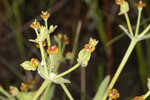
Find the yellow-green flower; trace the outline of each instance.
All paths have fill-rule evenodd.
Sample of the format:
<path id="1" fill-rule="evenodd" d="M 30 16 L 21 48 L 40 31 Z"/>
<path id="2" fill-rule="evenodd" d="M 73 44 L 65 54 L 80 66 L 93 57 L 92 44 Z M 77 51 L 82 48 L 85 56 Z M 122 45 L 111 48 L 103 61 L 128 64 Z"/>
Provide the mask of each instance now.
<path id="1" fill-rule="evenodd" d="M 117 89 L 112 89 L 108 91 L 108 94 L 109 98 L 113 99 L 117 100 L 115 99 L 119 98 L 120 95 Z"/>
<path id="2" fill-rule="evenodd" d="M 144 2 L 141 0 L 138 1 L 140 2 L 136 3 L 136 5 L 138 8 L 142 8 L 146 6 L 146 3 L 142 3 Z"/>
<path id="3" fill-rule="evenodd" d="M 40 26 L 40 24 L 35 18 L 34 23 L 33 21 L 30 25 L 31 28 L 36 29 Z"/>
<path id="4" fill-rule="evenodd" d="M 23 91 L 27 91 L 29 88 L 29 84 L 25 83 L 21 83 L 20 90 Z"/>
<path id="5" fill-rule="evenodd" d="M 85 43 L 84 49 L 89 52 L 93 52 L 95 50 L 95 46 L 94 45 L 86 44 Z"/>
<path id="6" fill-rule="evenodd" d="M 48 19 L 50 17 L 50 13 L 46 11 L 44 12 L 43 10 L 41 13 L 41 18 L 44 19 Z"/>
<path id="7" fill-rule="evenodd" d="M 30 63 L 33 67 L 37 67 L 39 64 L 39 60 L 37 58 L 33 58 L 30 60 Z"/>
<path id="8" fill-rule="evenodd" d="M 55 45 L 51 46 L 49 46 L 47 50 L 48 54 L 51 54 L 49 55 L 53 54 L 57 54 L 58 52 L 58 47 Z"/>

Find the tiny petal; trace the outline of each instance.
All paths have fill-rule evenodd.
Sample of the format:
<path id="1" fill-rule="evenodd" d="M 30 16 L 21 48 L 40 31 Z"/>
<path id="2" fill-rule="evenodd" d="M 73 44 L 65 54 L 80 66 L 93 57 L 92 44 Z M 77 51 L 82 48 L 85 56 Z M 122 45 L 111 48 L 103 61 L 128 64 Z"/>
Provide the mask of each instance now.
<path id="1" fill-rule="evenodd" d="M 49 46 L 47 50 L 48 54 L 57 54 L 58 53 L 58 49 L 56 45 L 52 45 L 54 46 Z"/>

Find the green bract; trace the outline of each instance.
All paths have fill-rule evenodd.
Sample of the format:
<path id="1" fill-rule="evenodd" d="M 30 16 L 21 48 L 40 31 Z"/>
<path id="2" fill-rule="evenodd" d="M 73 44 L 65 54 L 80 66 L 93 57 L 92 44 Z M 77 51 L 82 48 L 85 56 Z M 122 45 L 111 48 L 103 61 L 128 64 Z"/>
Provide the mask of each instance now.
<path id="1" fill-rule="evenodd" d="M 129 6 L 128 2 L 124 1 L 124 3 L 120 6 L 120 10 L 119 15 L 121 15 L 128 12 L 129 10 Z"/>
<path id="2" fill-rule="evenodd" d="M 16 96 L 18 99 L 19 100 L 33 100 L 33 98 L 35 94 L 35 92 L 18 92 L 20 93 Z"/>
<path id="3" fill-rule="evenodd" d="M 38 68 L 38 72 L 42 78 L 44 78 L 46 80 L 52 81 L 54 83 L 59 84 L 66 83 L 70 83 L 70 81 L 61 77 L 56 79 L 52 79 L 55 78 L 57 75 L 56 74 L 52 72 L 48 75 L 46 74 L 43 66 L 39 66 Z"/>
<path id="4" fill-rule="evenodd" d="M 81 64 L 82 67 L 86 67 L 88 63 L 89 59 L 90 61 L 91 53 L 84 49 L 83 49 L 79 52 L 78 59 L 77 60 L 79 64 Z"/>
<path id="5" fill-rule="evenodd" d="M 70 81 L 61 77 L 53 80 L 51 80 L 57 76 L 55 73 L 50 73 L 49 77 L 50 75 L 49 80 L 50 80 L 55 83 L 57 84 L 68 83 L 72 83 Z"/>
<path id="6" fill-rule="evenodd" d="M 32 65 L 30 62 L 31 61 L 25 61 L 21 64 L 20 65 L 26 70 L 28 70 L 35 71 L 37 67 L 33 66 Z"/>

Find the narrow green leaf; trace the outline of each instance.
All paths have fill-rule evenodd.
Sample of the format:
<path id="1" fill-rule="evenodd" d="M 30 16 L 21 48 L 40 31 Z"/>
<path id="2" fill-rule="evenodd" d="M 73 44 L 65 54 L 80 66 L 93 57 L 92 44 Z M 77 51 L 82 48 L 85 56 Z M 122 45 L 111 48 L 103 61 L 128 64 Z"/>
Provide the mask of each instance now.
<path id="1" fill-rule="evenodd" d="M 50 84 L 45 91 L 43 95 L 41 100 L 52 100 L 52 99 L 54 92 L 55 86 L 54 85 L 50 86 Z"/>
<path id="2" fill-rule="evenodd" d="M 47 79 L 48 76 L 45 71 L 44 66 L 41 65 L 37 67 L 39 68 L 37 69 L 39 74 L 43 79 Z"/>
<path id="3" fill-rule="evenodd" d="M 52 79 L 57 76 L 56 75 L 55 73 L 50 73 L 50 75 L 49 80 L 50 80 L 55 83 L 57 84 L 68 83 L 72 83 L 70 81 L 61 77 L 53 80 Z"/>
<path id="4" fill-rule="evenodd" d="M 102 100 L 104 93 L 105 93 L 110 80 L 110 76 L 106 76 L 106 77 L 102 82 L 99 87 L 97 92 L 93 100 Z"/>

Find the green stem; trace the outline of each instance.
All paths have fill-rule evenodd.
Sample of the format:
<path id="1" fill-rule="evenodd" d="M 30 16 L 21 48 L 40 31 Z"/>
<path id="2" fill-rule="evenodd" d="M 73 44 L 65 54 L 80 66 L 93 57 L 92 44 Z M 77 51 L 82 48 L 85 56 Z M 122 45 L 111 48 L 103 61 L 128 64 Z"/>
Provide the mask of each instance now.
<path id="1" fill-rule="evenodd" d="M 37 92 L 34 98 L 33 99 L 33 100 L 37 100 L 40 95 L 48 85 L 49 83 L 50 85 L 50 81 L 45 80 L 42 84 L 38 91 Z"/>
<path id="2" fill-rule="evenodd" d="M 12 97 L 11 94 L 10 94 L 6 91 L 0 86 L 0 92 L 8 98 L 11 98 Z"/>
<path id="3" fill-rule="evenodd" d="M 143 37 L 150 29 L 150 25 L 149 24 L 139 36 L 139 38 Z"/>
<path id="4" fill-rule="evenodd" d="M 53 80 L 54 80 L 63 76 L 71 72 L 80 66 L 81 65 L 77 63 L 77 64 L 72 67 L 66 71 L 62 73 L 57 75 L 57 76 L 52 79 Z"/>
<path id="5" fill-rule="evenodd" d="M 135 35 L 136 37 L 138 35 L 140 23 L 141 16 L 142 8 L 138 8 L 138 16 L 136 28 Z"/>
<path id="6" fill-rule="evenodd" d="M 70 100 L 74 100 L 74 99 L 69 91 L 65 85 L 66 84 L 61 83 L 63 84 L 60 84 L 63 89 Z"/>
<path id="7" fill-rule="evenodd" d="M 131 35 L 133 36 L 133 32 L 130 21 L 129 17 L 127 13 L 124 13 L 126 21 L 127 21 L 128 28 Z"/>
<path id="8" fill-rule="evenodd" d="M 37 29 L 35 29 L 35 33 L 36 33 L 38 39 L 39 34 Z"/>
<path id="9" fill-rule="evenodd" d="M 150 89 L 143 97 L 144 100 L 150 95 Z"/>
<path id="10" fill-rule="evenodd" d="M 47 36 L 47 41 L 49 47 L 51 44 L 50 39 L 50 35 Z M 44 19 L 45 24 L 46 28 L 47 30 L 48 28 L 48 26 L 47 19 Z"/>
<path id="11" fill-rule="evenodd" d="M 115 84 L 117 80 L 125 65 L 129 57 L 135 46 L 137 42 L 137 40 L 133 39 L 130 43 L 130 44 L 121 62 L 116 72 L 109 85 L 105 94 L 104 95 L 103 100 L 106 100 L 107 96 L 108 90 L 112 89 Z"/>
<path id="12" fill-rule="evenodd" d="M 40 42 L 39 45 L 40 45 L 40 49 L 42 58 L 42 60 L 44 64 L 44 68 L 47 75 L 48 75 L 47 64 L 46 65 L 45 53 L 44 49 L 42 45 L 42 42 Z"/>

